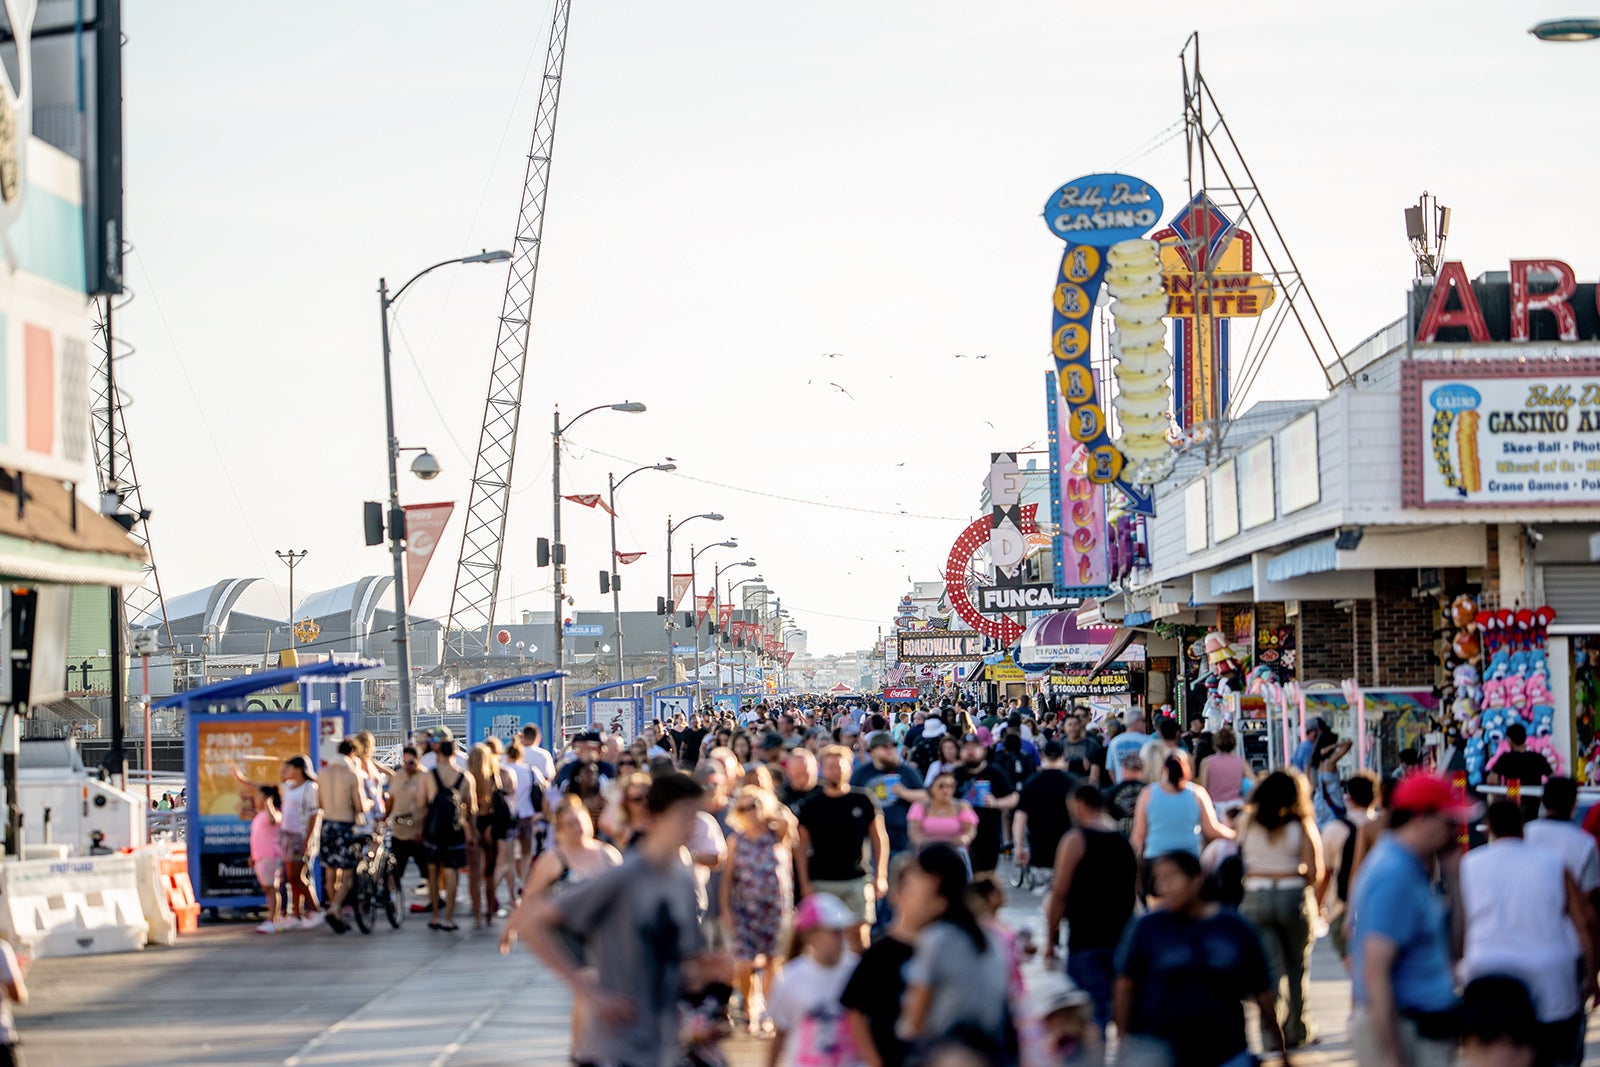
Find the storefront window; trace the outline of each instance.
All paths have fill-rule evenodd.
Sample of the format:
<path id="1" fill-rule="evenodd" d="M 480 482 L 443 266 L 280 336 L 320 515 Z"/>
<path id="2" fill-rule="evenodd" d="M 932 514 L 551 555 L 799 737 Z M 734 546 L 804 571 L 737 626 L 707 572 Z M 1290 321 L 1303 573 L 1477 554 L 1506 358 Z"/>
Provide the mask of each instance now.
<path id="1" fill-rule="evenodd" d="M 1572 653 L 1571 673 L 1574 745 L 1578 764 L 1576 777 L 1581 783 L 1600 784 L 1600 753 L 1595 752 L 1597 727 L 1600 723 L 1600 636 L 1592 635 L 1585 636 L 1575 635 L 1570 638 Z"/>

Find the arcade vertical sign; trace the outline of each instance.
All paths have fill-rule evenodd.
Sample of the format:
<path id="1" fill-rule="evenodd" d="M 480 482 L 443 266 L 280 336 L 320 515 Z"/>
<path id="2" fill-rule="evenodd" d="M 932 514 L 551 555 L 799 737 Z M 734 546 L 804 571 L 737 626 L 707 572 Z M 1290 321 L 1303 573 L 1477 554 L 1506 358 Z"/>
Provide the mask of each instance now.
<path id="1" fill-rule="evenodd" d="M 1048 430 L 1054 549 L 1054 592 L 1061 597 L 1097 597 L 1110 594 L 1110 548 L 1106 520 L 1106 488 L 1089 477 L 1090 454 L 1086 445 L 1071 438 L 1070 414 L 1057 385 L 1056 374 L 1046 372 L 1046 382 L 1049 417 Z"/>
<path id="2" fill-rule="evenodd" d="M 1110 437 L 1106 411 L 1108 398 L 1100 396 L 1090 357 L 1094 307 L 1107 273 L 1109 248 L 1121 241 L 1141 239 L 1160 219 L 1163 204 L 1159 195 L 1147 182 L 1122 174 L 1092 174 L 1058 187 L 1045 204 L 1044 218 L 1052 233 L 1066 242 L 1053 293 L 1052 346 L 1061 395 L 1067 405 L 1069 438 L 1084 445 L 1087 455 L 1087 477 L 1096 485 L 1118 484 L 1139 512 L 1153 515 L 1153 496 L 1147 488 L 1133 486 L 1123 478 L 1124 457 Z"/>

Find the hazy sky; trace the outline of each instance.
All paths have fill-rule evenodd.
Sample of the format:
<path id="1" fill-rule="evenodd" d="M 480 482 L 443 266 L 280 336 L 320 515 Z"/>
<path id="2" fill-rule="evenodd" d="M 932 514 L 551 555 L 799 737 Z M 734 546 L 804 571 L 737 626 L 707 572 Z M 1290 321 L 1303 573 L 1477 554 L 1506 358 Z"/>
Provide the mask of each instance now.
<path id="1" fill-rule="evenodd" d="M 1398 316 L 1413 268 L 1400 213 L 1426 187 L 1456 211 L 1449 251 L 1475 274 L 1527 254 L 1566 258 L 1586 280 L 1600 272 L 1600 228 L 1582 190 L 1599 171 L 1600 45 L 1541 45 L 1523 32 L 1537 17 L 1584 12 L 1580 2 L 1086 3 L 1063 0 L 676 0 L 575 0 L 502 588 L 501 618 L 551 603 L 532 543 L 549 529 L 549 414 L 628 399 L 649 404 L 648 414 L 593 414 L 570 435 L 564 490 L 603 491 L 606 472 L 674 456 L 681 475 L 641 474 L 619 495 L 621 549 L 650 553 L 626 570 L 626 606 L 647 609 L 664 590 L 665 516 L 720 510 L 728 521 L 686 526 L 678 548 L 736 535 L 820 651 L 865 647 L 911 578 L 932 580 L 976 502 L 989 451 L 1044 443 L 1051 283 L 1061 247 L 1039 218 L 1047 194 L 1073 176 L 1118 166 L 1157 184 L 1172 210 L 1185 200 L 1181 112 L 1178 53 L 1191 29 L 1201 30 L 1206 74 L 1343 348 Z M 301 593 L 387 570 L 385 550 L 362 545 L 359 503 L 385 492 L 376 283 L 478 248 L 510 247 L 543 56 L 550 0 L 237 4 L 136 0 L 126 5 L 128 281 L 137 292 L 118 329 L 140 352 L 120 370 L 162 578 L 169 596 L 233 575 L 285 575 L 273 549 L 309 548 L 296 580 Z M 457 500 L 459 508 L 414 606 L 425 615 L 447 611 L 506 268 L 478 266 L 443 270 L 419 283 L 396 308 L 396 374 L 402 443 L 431 447 L 446 473 L 428 485 L 405 476 L 405 501 Z M 570 504 L 563 515 L 579 609 L 604 609 L 595 574 L 606 565 L 606 515 Z M 1260 377 L 1258 398 L 1317 395 L 1316 369 L 1288 350 Z"/>

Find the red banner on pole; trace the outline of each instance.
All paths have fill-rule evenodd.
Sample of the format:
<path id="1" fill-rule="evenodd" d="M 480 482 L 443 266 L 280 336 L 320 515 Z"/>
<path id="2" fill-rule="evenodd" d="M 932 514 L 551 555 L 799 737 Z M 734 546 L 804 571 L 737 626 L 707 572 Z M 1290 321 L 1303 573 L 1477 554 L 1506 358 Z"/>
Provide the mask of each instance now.
<path id="1" fill-rule="evenodd" d="M 617 552 L 616 557 L 618 562 L 624 565 L 633 563 L 646 554 L 643 550 L 635 552 Z"/>
<path id="2" fill-rule="evenodd" d="M 406 544 L 407 598 L 408 602 L 414 598 L 441 535 L 453 511 L 454 503 L 443 503 L 410 505 L 403 508 L 406 518 Z"/>
<path id="3" fill-rule="evenodd" d="M 671 579 L 671 604 L 672 610 L 676 610 L 678 605 L 682 603 L 692 584 L 693 580 L 693 574 L 672 574 Z"/>
<path id="4" fill-rule="evenodd" d="M 718 630 L 724 633 L 731 633 L 731 619 L 733 608 L 731 604 L 720 604 L 718 607 Z"/>
<path id="5" fill-rule="evenodd" d="M 713 594 L 709 593 L 697 598 L 696 606 L 697 614 L 697 628 L 705 623 L 706 618 L 712 607 L 713 598 Z"/>
<path id="6" fill-rule="evenodd" d="M 604 501 L 600 494 L 571 494 L 563 496 L 565 499 L 589 508 L 599 508 L 613 514 L 610 507 Z"/>

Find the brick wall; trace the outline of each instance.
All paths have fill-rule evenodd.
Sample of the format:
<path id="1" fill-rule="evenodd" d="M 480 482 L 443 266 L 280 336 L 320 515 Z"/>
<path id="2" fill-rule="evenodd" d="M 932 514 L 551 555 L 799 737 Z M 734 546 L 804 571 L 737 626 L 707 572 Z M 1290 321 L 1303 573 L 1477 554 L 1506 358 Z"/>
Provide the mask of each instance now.
<path id="1" fill-rule="evenodd" d="M 1304 682 L 1316 680 L 1337 682 L 1350 676 L 1353 662 L 1352 625 L 1350 613 L 1335 606 L 1335 601 L 1302 601 L 1298 618 L 1297 642 L 1299 667 L 1298 680 Z"/>
<path id="2" fill-rule="evenodd" d="M 1434 623 L 1434 603 L 1432 598 L 1413 596 L 1414 571 L 1378 571 L 1376 576 L 1375 599 L 1371 602 L 1370 673 L 1363 673 L 1360 679 L 1363 684 L 1379 686 L 1413 686 L 1434 684 L 1435 647 L 1433 635 Z"/>

